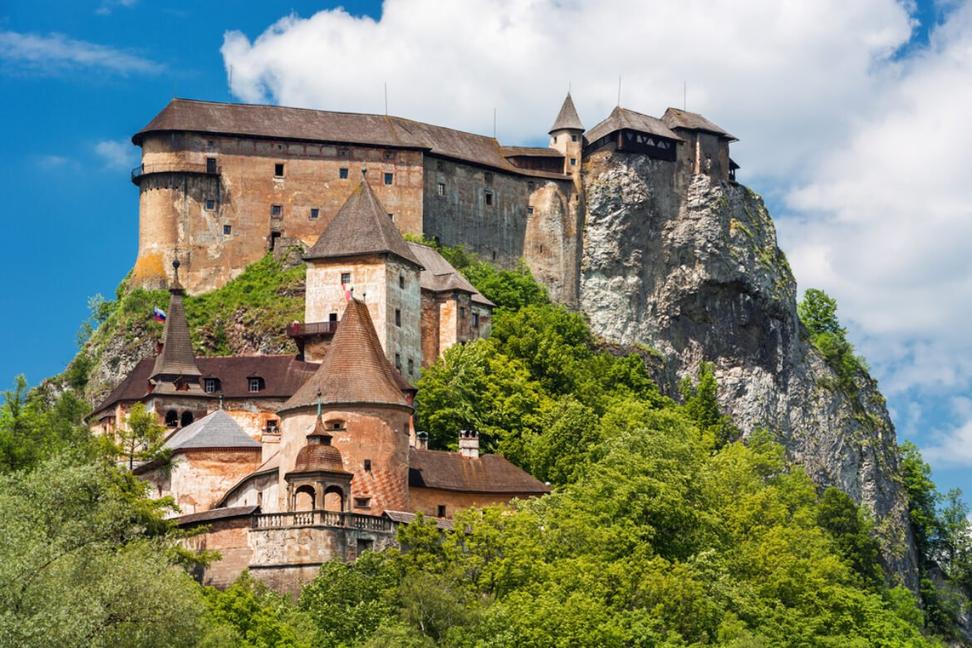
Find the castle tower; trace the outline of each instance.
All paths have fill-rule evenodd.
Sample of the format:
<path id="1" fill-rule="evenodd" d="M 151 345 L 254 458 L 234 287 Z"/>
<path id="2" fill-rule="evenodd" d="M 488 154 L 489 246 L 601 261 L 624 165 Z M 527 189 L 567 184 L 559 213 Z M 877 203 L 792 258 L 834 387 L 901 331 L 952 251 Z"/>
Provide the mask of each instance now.
<path id="1" fill-rule="evenodd" d="M 320 367 L 280 409 L 281 425 L 279 502 L 277 510 L 288 510 L 295 503 L 287 496 L 294 478 L 288 482 L 286 476 L 301 472 L 306 466 L 298 466 L 308 430 L 314 427 L 319 417 L 341 458 L 344 471 L 352 474 L 350 511 L 378 516 L 387 510 L 408 510 L 408 457 L 411 405 L 403 390 L 404 385 L 383 352 L 369 313 L 369 306 L 354 298 L 347 305 L 335 335 Z"/>
<path id="2" fill-rule="evenodd" d="M 364 178 L 304 257 L 308 263 L 305 304 L 305 325 L 335 323 L 342 317 L 351 295 L 367 306 L 382 349 L 398 371 L 408 379 L 416 379 L 422 362 L 420 323 L 421 313 L 421 294 L 420 273 L 422 266 Z M 309 353 L 307 360 L 320 360 Z"/>
<path id="3" fill-rule="evenodd" d="M 156 357 L 150 377 L 154 394 L 202 394 L 200 383 L 201 373 L 194 358 L 188 324 L 186 320 L 183 302 L 185 291 L 179 280 L 178 271 L 180 264 L 177 258 L 173 263 L 174 277 L 169 289 L 170 301 L 159 351 Z"/>
<path id="4" fill-rule="evenodd" d="M 571 95 L 568 93 L 556 118 L 549 132 L 551 138 L 550 147 L 556 149 L 564 155 L 564 173 L 573 175 L 576 180 L 579 176 L 582 158 L 584 128 L 575 108 Z"/>

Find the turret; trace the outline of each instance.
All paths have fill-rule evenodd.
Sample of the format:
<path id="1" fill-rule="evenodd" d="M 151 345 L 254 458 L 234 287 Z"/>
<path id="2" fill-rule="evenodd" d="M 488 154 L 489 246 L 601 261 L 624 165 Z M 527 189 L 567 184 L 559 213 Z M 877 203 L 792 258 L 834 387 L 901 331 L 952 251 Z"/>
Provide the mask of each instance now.
<path id="1" fill-rule="evenodd" d="M 579 175 L 583 145 L 583 138 L 584 128 L 578 115 L 569 91 L 549 132 L 551 137 L 550 147 L 556 149 L 564 155 L 564 174 Z"/>
<path id="2" fill-rule="evenodd" d="M 178 271 L 181 263 L 177 259 L 172 262 L 174 277 L 169 289 L 170 301 L 159 351 L 156 357 L 150 377 L 154 393 L 158 394 L 182 392 L 202 393 L 200 382 L 201 373 L 195 361 L 188 325 L 186 320 L 183 302 L 185 291 L 179 280 Z"/>

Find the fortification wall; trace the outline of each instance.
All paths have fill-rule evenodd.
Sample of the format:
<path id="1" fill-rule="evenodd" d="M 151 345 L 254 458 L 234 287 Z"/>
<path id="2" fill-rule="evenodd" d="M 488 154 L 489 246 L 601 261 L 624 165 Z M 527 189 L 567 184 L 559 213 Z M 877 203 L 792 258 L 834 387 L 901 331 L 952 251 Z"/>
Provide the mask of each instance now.
<path id="1" fill-rule="evenodd" d="M 214 289 L 237 275 L 247 265 L 262 257 L 270 247 L 272 233 L 312 245 L 357 185 L 363 170 L 380 200 L 403 232 L 422 233 L 423 153 L 413 150 L 277 141 L 252 138 L 184 133 L 156 133 L 144 137 L 140 180 L 140 243 L 135 275 L 138 285 L 161 286 L 177 246 L 183 265 L 182 279 L 192 294 Z M 282 174 L 278 175 L 276 165 L 283 164 Z"/>
<path id="2" fill-rule="evenodd" d="M 514 494 L 480 493 L 461 492 L 430 488 L 411 487 L 409 493 L 412 505 L 412 511 L 434 517 L 439 515 L 439 506 L 445 506 L 445 517 L 450 518 L 458 511 L 472 507 L 482 507 L 497 504 L 505 504 L 518 495 Z"/>

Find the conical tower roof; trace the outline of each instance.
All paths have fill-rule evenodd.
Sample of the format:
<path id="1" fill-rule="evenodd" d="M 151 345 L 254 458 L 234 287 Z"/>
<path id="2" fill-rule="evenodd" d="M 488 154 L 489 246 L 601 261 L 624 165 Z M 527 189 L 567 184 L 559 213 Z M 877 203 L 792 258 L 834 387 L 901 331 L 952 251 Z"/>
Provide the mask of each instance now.
<path id="1" fill-rule="evenodd" d="M 189 330 L 185 315 L 183 300 L 185 292 L 178 279 L 179 262 L 177 260 L 172 263 L 176 274 L 170 287 L 170 299 L 162 339 L 162 349 L 156 357 L 150 379 L 155 380 L 161 377 L 200 377 L 201 373 L 195 362 Z"/>
<path id="2" fill-rule="evenodd" d="M 393 254 L 417 266 L 421 267 L 405 240 L 380 203 L 366 180 L 362 178 L 361 182 L 322 233 L 318 240 L 305 255 L 305 260 L 314 260 L 380 254 Z"/>
<path id="3" fill-rule="evenodd" d="M 583 131 L 584 129 L 573 102 L 569 91 L 555 120 L 555 121 L 549 132 L 550 133 L 560 130 L 578 130 Z"/>
<path id="4" fill-rule="evenodd" d="M 278 411 L 283 411 L 313 406 L 320 403 L 325 406 L 356 404 L 368 404 L 391 405 L 411 408 L 402 390 L 402 380 L 385 356 L 366 305 L 357 299 L 352 299 L 348 304 L 323 361 L 317 370 Z"/>

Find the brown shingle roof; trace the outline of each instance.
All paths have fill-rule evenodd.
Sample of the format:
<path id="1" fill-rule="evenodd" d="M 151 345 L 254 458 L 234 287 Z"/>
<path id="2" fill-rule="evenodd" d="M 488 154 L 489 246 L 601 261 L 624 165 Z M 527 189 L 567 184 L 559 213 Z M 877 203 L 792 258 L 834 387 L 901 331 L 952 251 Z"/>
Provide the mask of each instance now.
<path id="1" fill-rule="evenodd" d="M 312 375 L 319 365 L 298 360 L 289 356 L 246 356 L 199 358 L 197 362 L 203 378 L 219 378 L 222 390 L 215 394 L 189 394 L 209 398 L 215 398 L 221 395 L 225 398 L 289 398 Z M 143 358 L 93 412 L 97 413 L 120 402 L 131 402 L 140 400 L 150 393 L 149 378 L 155 362 L 153 358 Z M 248 377 L 260 377 L 264 379 L 265 389 L 257 394 L 249 393 Z"/>
<path id="2" fill-rule="evenodd" d="M 409 241 L 408 245 L 423 267 L 420 277 L 421 288 L 434 292 L 442 292 L 456 290 L 469 293 L 472 301 L 489 306 L 495 306 L 495 304 L 479 293 L 473 285 L 438 252 L 433 248 Z"/>
<path id="3" fill-rule="evenodd" d="M 412 448 L 409 455 L 409 486 L 468 492 L 487 493 L 512 493 L 537 494 L 549 492 L 549 488 L 539 481 L 501 456 L 488 454 L 474 458 L 464 457 L 458 453 L 430 450 L 423 450 Z"/>
<path id="4" fill-rule="evenodd" d="M 670 128 L 683 128 L 691 130 L 701 130 L 710 132 L 732 141 L 738 141 L 735 137 L 700 114 L 669 107 L 665 112 L 662 119 Z"/>
<path id="5" fill-rule="evenodd" d="M 388 361 L 382 348 L 366 305 L 357 299 L 351 299 L 338 326 L 329 348 L 319 368 L 281 408 L 279 412 L 316 405 L 319 393 L 323 405 L 352 404 L 382 404 L 411 408 L 403 393 L 403 381 Z"/>
<path id="6" fill-rule="evenodd" d="M 155 132 L 184 131 L 325 142 L 419 149 L 431 154 L 487 166 L 515 174 L 563 179 L 565 175 L 517 168 L 504 158 L 498 142 L 494 138 L 392 116 L 328 111 L 265 105 L 235 104 L 178 99 L 173 99 L 147 126 L 133 136 L 132 141 L 139 146 L 146 134 Z"/>
<path id="7" fill-rule="evenodd" d="M 551 133 L 558 130 L 564 129 L 583 130 L 584 128 L 578 115 L 571 96 L 568 92 L 553 125 L 548 132 Z"/>
<path id="8" fill-rule="evenodd" d="M 620 107 L 615 107 L 608 117 L 596 125 L 584 135 L 588 142 L 594 142 L 608 134 L 623 129 L 632 130 L 678 141 L 684 141 L 660 119 Z"/>
<path id="9" fill-rule="evenodd" d="M 377 198 L 367 181 L 364 177 L 304 257 L 305 261 L 380 254 L 392 254 L 417 266 L 421 265 Z"/>
<path id="10" fill-rule="evenodd" d="M 162 349 L 155 359 L 153 368 L 150 378 L 155 379 L 161 376 L 177 377 L 182 376 L 199 377 L 201 373 L 195 362 L 189 330 L 184 311 L 183 300 L 184 291 L 177 281 L 170 290 L 171 295 L 162 338 Z"/>
<path id="11" fill-rule="evenodd" d="M 534 157 L 557 158 L 564 158 L 563 154 L 557 150 L 547 147 L 504 146 L 501 149 L 503 155 L 508 158 L 513 157 Z"/>

